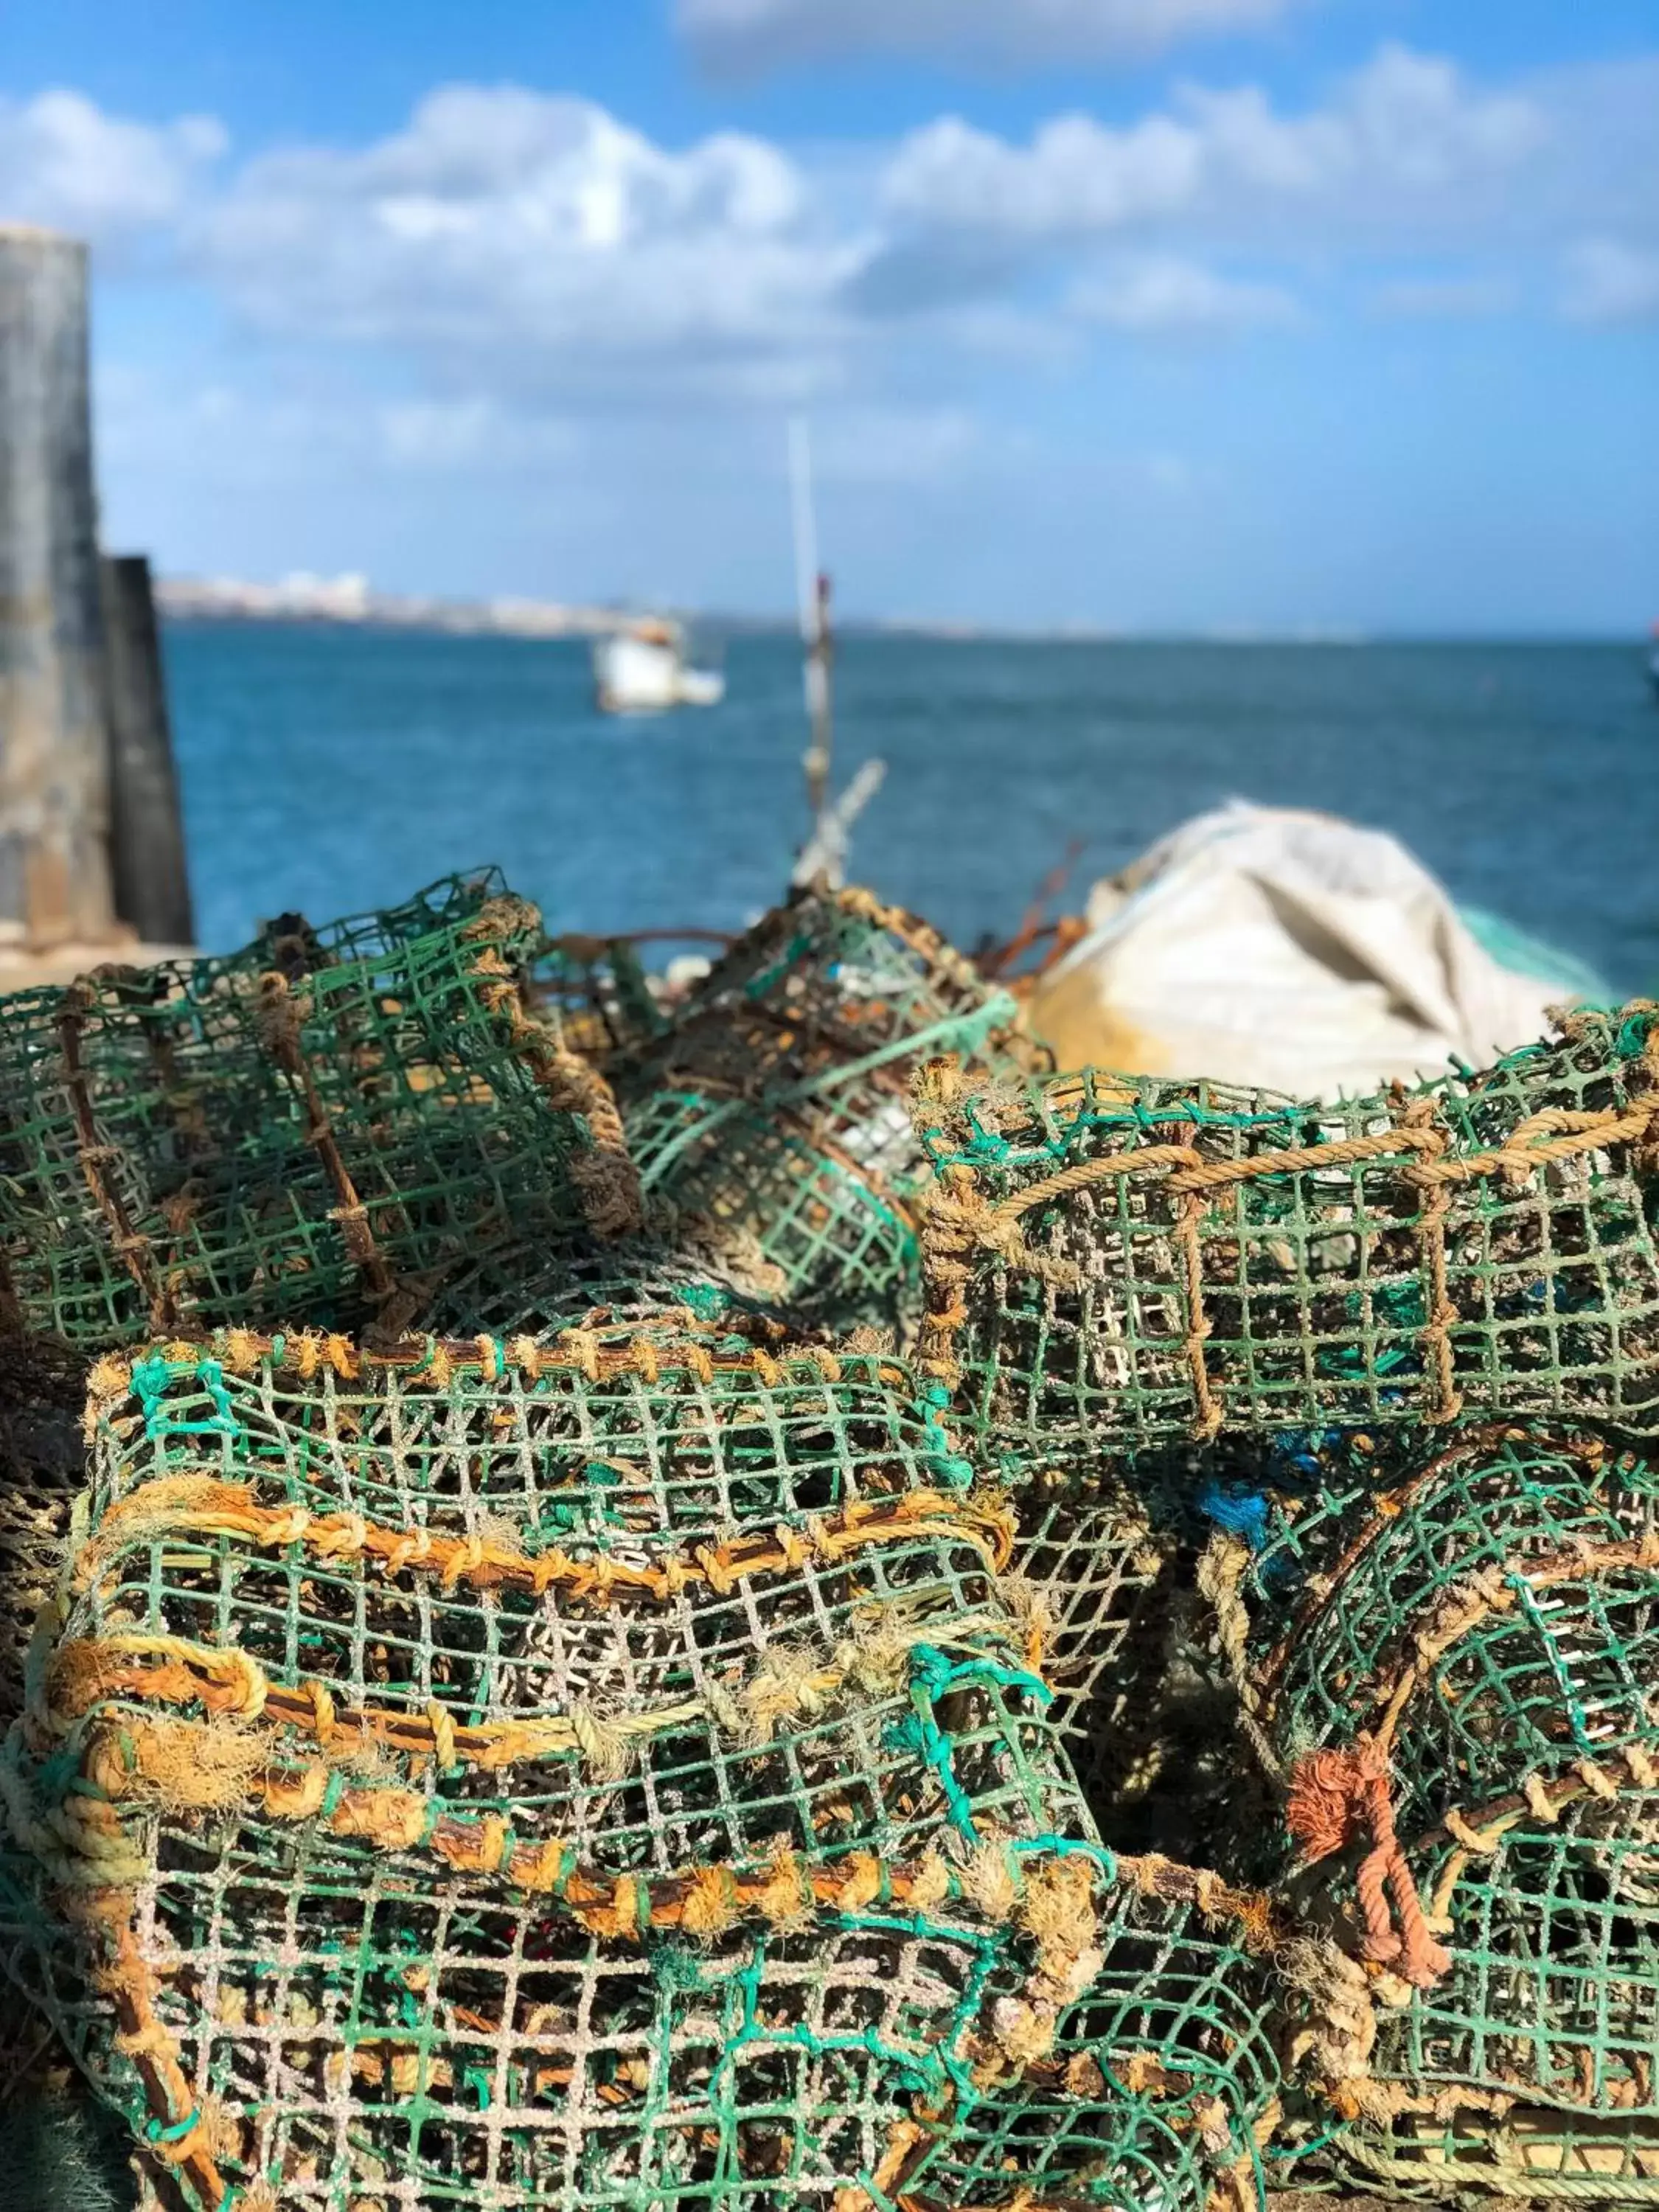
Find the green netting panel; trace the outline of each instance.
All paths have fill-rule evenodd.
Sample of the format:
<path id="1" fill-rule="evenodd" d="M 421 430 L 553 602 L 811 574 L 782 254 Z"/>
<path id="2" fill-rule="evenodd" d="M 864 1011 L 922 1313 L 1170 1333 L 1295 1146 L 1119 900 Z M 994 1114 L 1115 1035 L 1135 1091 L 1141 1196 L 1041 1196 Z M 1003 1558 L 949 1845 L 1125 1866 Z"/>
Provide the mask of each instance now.
<path id="1" fill-rule="evenodd" d="M 1120 1881 L 1102 1908 L 1097 1970 L 1088 1994 L 1062 2023 L 1053 2054 L 1028 2069 L 1004 2094 L 965 2097 L 934 2113 L 921 2098 L 896 2125 L 881 2182 L 886 2199 L 919 2212 L 1072 2212 L 1096 2206 L 1151 2212 L 1261 2203 L 1267 2178 L 1263 2153 L 1280 2112 L 1281 2069 L 1270 2031 L 1266 1918 L 1254 1899 L 1225 1890 L 1216 1878 L 1162 1859 L 1120 1861 Z M 1200 1896 L 1243 1909 L 1203 1912 L 1194 1900 Z"/>
<path id="2" fill-rule="evenodd" d="M 986 1431 L 1012 1446 L 1052 1450 L 1070 1439 L 1121 1451 L 1171 1439 L 1334 1425 L 1399 1426 L 1493 1411 L 1590 1414 L 1645 1433 L 1659 1427 L 1659 1254 L 1644 1204 L 1656 1114 L 1654 1013 L 1640 1004 L 1619 1013 L 1574 1015 L 1561 1042 L 1513 1054 L 1488 1073 L 1331 1107 L 1298 1104 L 1218 1087 L 1085 1073 L 1009 1095 L 962 1096 L 943 1069 L 924 1092 L 918 1123 L 940 1184 L 930 1208 L 924 1354 Z"/>
<path id="3" fill-rule="evenodd" d="M 241 1433 L 191 1437 L 187 1468 L 125 1485 L 129 1448 L 118 1441 L 97 1471 L 98 1513 L 77 1575 L 88 1584 L 65 1626 L 60 1705 L 102 1711 L 110 1685 L 167 1713 L 260 1711 L 312 1744 L 313 1757 L 367 1732 L 383 1748 L 451 1769 L 434 1787 L 457 1816 L 507 1813 L 520 1839 L 558 1836 L 582 1863 L 613 1874 L 761 1858 L 775 1844 L 811 1854 L 918 1849 L 943 1817 L 970 1841 L 975 1818 L 1036 1833 L 1062 1820 L 1069 1778 L 1049 1756 L 1048 1690 L 1026 1664 L 1024 1631 L 1000 1604 L 994 1579 L 1012 1536 L 1004 1515 L 934 1489 L 854 1491 L 813 1524 L 793 1505 L 788 1468 L 770 1469 L 771 1513 L 732 1534 L 713 1481 L 680 1492 L 672 1540 L 661 1542 L 670 1509 L 611 1437 L 586 1446 L 549 1434 L 539 1439 L 540 1512 L 533 1522 L 510 1513 L 490 1462 L 520 1458 L 517 1442 L 470 1439 L 470 1497 L 445 1498 L 423 1480 L 412 1437 L 295 1467 L 309 1437 L 276 1438 L 258 1411 Z M 475 1391 L 467 1377 L 445 1393 L 476 1414 L 539 1410 L 522 1392 Z M 167 1428 L 199 1402 L 190 1371 L 180 1394 L 153 1396 L 145 1426 Z M 95 1661 L 97 1686 L 76 1687 Z"/>
<path id="4" fill-rule="evenodd" d="M 1470 2205 L 1504 2199 L 1551 2204 L 1651 2204 L 1659 2200 L 1659 2142 L 1627 2120 L 1571 2119 L 1552 2109 L 1516 2105 L 1503 2118 L 1463 2116 L 1439 2123 L 1423 2116 L 1402 2117 L 1387 2132 L 1342 2129 L 1331 2149 L 1316 2163 L 1327 2190 L 1332 2181 L 1352 2193 L 1393 2202 L 1455 2202 Z"/>
<path id="5" fill-rule="evenodd" d="M 137 2180 L 131 2166 L 131 2144 L 110 2114 L 83 2094 L 56 2083 L 32 2082 L 9 2100 L 0 2085 L 0 2126 L 4 2130 L 4 2156 L 0 2166 L 0 2212 L 134 2212 L 139 2202 Z"/>
<path id="6" fill-rule="evenodd" d="M 1457 1806 L 1476 1808 L 1534 1777 L 1547 1778 L 1587 1760 L 1621 1775 L 1627 1751 L 1640 1756 L 1659 1723 L 1659 1482 L 1643 1462 L 1612 1452 L 1599 1440 L 1510 1429 L 1475 1432 L 1438 1451 L 1413 1479 L 1341 1514 L 1297 1516 L 1254 1561 L 1251 1577 L 1275 1633 L 1252 1672 L 1259 1705 L 1287 1768 L 1306 1752 L 1367 1738 L 1388 1747 L 1398 1820 L 1407 1827 Z M 1301 1589 L 1290 1603 L 1280 1562 L 1292 1563 Z"/>
<path id="7" fill-rule="evenodd" d="M 1097 1469 L 1043 1470 L 1011 1491 L 1018 1584 L 1042 1625 L 1045 1676 L 1057 1692 L 1052 1712 L 1107 1839 L 1115 1841 L 1126 1797 L 1138 1794 L 1154 1779 L 1148 1759 L 1158 1738 L 1168 1680 L 1172 1601 L 1177 1576 L 1177 1549 L 1167 1531 L 1153 1528 L 1140 1501 L 1116 1478 Z"/>
<path id="8" fill-rule="evenodd" d="M 624 1113 L 629 1146 L 640 1164 L 651 1218 L 660 1234 L 700 1248 L 753 1295 L 785 1304 L 838 1329 L 870 1324 L 895 1328 L 914 1320 L 920 1297 L 919 1257 L 911 1210 L 891 1181 L 827 1152 L 809 1133 L 765 1105 L 740 1101 L 712 1111 L 702 1091 L 674 1090 L 654 1092 Z"/>
<path id="9" fill-rule="evenodd" d="M 1357 2122 L 1336 2146 L 1343 2170 L 1361 2186 L 1384 2183 L 1436 2194 L 1466 2187 L 1545 2200 L 1653 2199 L 1659 2176 L 1659 1791 L 1627 1788 L 1603 1799 L 1574 1775 L 1486 1807 L 1483 1825 L 1456 1837 L 1439 1828 L 1408 1847 L 1409 1866 L 1449 1946 L 1449 1966 L 1432 1987 L 1412 1992 L 1386 1975 L 1372 1983 L 1369 2004 L 1363 1976 L 1316 2021 L 1310 2043 L 1315 2074 L 1334 2110 Z"/>
<path id="10" fill-rule="evenodd" d="M 824 2203 L 854 2180 L 895 2097 L 1033 2054 L 1087 1975 L 1097 1845 L 1018 1616 L 997 1589 L 1012 1533 L 1006 1508 L 932 1481 L 939 1446 L 881 1362 L 632 1346 L 420 1343 L 380 1358 L 311 1337 L 270 1347 L 231 1334 L 211 1352 L 174 1348 L 97 1374 L 93 1509 L 56 1651 L 39 1654 L 3 1778 L 12 1820 L 79 1941 L 28 1946 L 16 1968 L 101 2085 L 205 2203 L 263 2172 L 283 2202 L 361 2205 L 376 2186 L 422 2205 L 494 2188 L 501 2203 Z"/>
<path id="11" fill-rule="evenodd" d="M 551 1254 L 544 1243 L 510 1246 L 489 1254 L 443 1287 L 423 1318 L 436 1335 L 549 1334 L 569 1327 L 614 1334 L 651 1325 L 749 1337 L 765 1344 L 781 1344 L 788 1331 L 781 1310 L 741 1290 L 706 1256 L 640 1240 L 620 1240 L 606 1244 L 568 1243 Z"/>
<path id="12" fill-rule="evenodd" d="M 637 1194 L 611 1100 L 599 1077 L 521 1006 L 519 973 L 538 939 L 538 917 L 489 876 L 440 884 L 404 908 L 313 932 L 290 915 L 241 954 L 143 970 L 102 968 L 65 989 L 21 993 L 0 1001 L 0 1241 L 13 1322 L 90 1347 L 206 1322 L 301 1320 L 406 1327 L 447 1271 L 508 1235 L 616 1232 L 637 1224 Z"/>
<path id="13" fill-rule="evenodd" d="M 924 924 L 860 890 L 809 892 L 757 923 L 690 994 L 666 1034 L 616 1072 L 629 1138 L 650 1200 L 667 1220 L 690 1217 L 710 1223 L 754 1290 L 817 1310 L 838 1325 L 898 1322 L 914 1308 L 918 1257 L 908 1185 L 921 1163 L 905 1104 L 908 1076 L 927 1054 L 957 1051 L 990 1076 L 1032 1066 L 1032 1050 L 1012 1034 L 1015 1006 Z"/>
<path id="14" fill-rule="evenodd" d="M 475 1885 L 422 1897 L 386 1872 L 308 1856 L 268 1869 L 238 1860 L 202 1944 L 212 1964 L 194 2003 L 168 1976 L 155 2002 L 190 2094 L 207 2105 L 215 2148 L 210 2172 L 185 2174 L 187 2203 L 230 2182 L 239 2206 L 393 2207 L 703 2208 L 705 2212 L 773 2212 L 788 2205 L 862 2212 L 898 2112 L 970 2080 L 987 2015 L 1021 1987 L 1023 1937 L 891 1907 L 830 1915 L 796 1932 L 738 1928 L 698 1942 L 627 1943 L 580 1936 Z M 84 1998 L 68 2001 L 70 2029 L 143 2131 L 145 2106 L 125 2063 L 107 2057 L 107 2023 Z"/>
<path id="15" fill-rule="evenodd" d="M 414 1338 L 381 1352 L 308 1332 L 265 1339 L 241 1331 L 94 1367 L 96 1474 L 112 1500 L 140 1480 L 199 1474 L 209 1463 L 229 1480 L 257 1471 L 301 1492 L 310 1485 L 374 1519 L 427 1498 L 471 1516 L 469 1526 L 496 1517 L 529 1538 L 571 1533 L 592 1490 L 615 1488 L 623 1520 L 598 1516 L 619 1545 L 634 1534 L 696 1537 L 780 1514 L 828 1510 L 915 1491 L 969 1492 L 973 1474 L 902 1362 L 879 1354 L 800 1348 L 775 1356 L 748 1342 L 730 1348 L 688 1329 L 682 1340 L 625 1329 L 514 1340 Z"/>
<path id="16" fill-rule="evenodd" d="M 634 944 L 627 939 L 571 933 L 543 940 L 528 979 L 532 1003 L 553 1009 L 564 1038 L 572 1048 L 603 1066 L 617 1054 L 636 1048 L 663 1032 L 668 1023 L 653 993 Z"/>
<path id="17" fill-rule="evenodd" d="M 82 1363 L 50 1341 L 0 1336 L 0 1729 L 21 1710 L 24 1658 L 40 1607 L 53 1590 L 75 1498 L 84 1481 L 86 1453 L 81 1429 L 86 1382 Z"/>

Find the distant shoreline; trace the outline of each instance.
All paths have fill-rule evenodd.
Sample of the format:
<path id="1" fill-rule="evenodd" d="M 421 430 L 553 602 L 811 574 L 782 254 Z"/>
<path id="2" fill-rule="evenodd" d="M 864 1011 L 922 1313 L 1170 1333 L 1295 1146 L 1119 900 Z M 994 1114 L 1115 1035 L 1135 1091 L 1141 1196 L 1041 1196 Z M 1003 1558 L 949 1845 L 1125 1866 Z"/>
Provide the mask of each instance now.
<path id="1" fill-rule="evenodd" d="M 985 626 L 851 617 L 836 625 L 841 638 L 906 640 L 936 644 L 1162 647 L 1236 650 L 1295 648 L 1331 650 L 1412 647 L 1540 649 L 1579 647 L 1617 647 L 1641 653 L 1640 633 L 1616 630 L 1543 632 L 1466 631 L 1462 632 L 1198 629 L 1097 629 L 1077 626 Z M 167 628 L 201 629 L 248 629 L 551 642 L 587 642 L 640 618 L 635 616 L 609 616 L 591 626 L 534 627 L 469 617 L 464 613 L 431 618 L 198 609 L 184 610 L 161 604 L 159 611 Z M 681 613 L 674 618 L 708 638 L 796 637 L 796 626 L 789 617 Z"/>

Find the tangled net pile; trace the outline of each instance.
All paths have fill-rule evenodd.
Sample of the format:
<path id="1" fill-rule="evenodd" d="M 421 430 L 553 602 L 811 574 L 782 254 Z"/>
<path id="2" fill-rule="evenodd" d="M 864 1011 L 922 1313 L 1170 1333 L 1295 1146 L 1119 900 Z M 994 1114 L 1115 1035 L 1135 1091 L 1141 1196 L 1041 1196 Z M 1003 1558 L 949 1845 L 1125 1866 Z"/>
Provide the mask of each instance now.
<path id="1" fill-rule="evenodd" d="M 1243 2212 L 1278 2185 L 1616 2203 L 1659 2194 L 1659 1481 L 1640 1454 L 1659 1417 L 1655 1010 L 1589 1016 L 1486 1074 L 1330 1109 L 1163 1082 L 1046 1073 L 1005 1000 L 924 925 L 860 892 L 808 891 L 756 927 L 677 1007 L 653 994 L 627 942 L 546 939 L 536 912 L 489 876 L 440 884 L 395 914 L 315 931 L 289 915 L 236 958 L 94 977 L 0 1009 L 0 1960 L 27 2027 L 0 2075 L 55 2142 L 64 2078 L 127 2138 L 143 2201 L 202 2212 L 607 2207 L 743 2212 Z"/>

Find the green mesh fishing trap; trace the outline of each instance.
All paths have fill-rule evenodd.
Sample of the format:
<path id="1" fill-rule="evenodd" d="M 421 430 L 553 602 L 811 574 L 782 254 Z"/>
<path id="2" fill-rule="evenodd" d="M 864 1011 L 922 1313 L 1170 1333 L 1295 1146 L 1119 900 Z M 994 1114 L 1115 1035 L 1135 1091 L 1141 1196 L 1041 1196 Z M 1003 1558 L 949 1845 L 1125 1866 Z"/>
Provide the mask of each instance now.
<path id="1" fill-rule="evenodd" d="M 1054 1469 L 1037 1471 L 1008 1492 L 1015 1533 L 1013 1563 L 1019 1588 L 1042 1625 L 1045 1676 L 1057 1694 L 1051 1711 L 1093 1811 L 1109 1841 L 1119 1842 L 1126 1807 L 1155 1783 L 1158 1750 L 1165 1731 L 1178 1553 L 1169 1529 L 1153 1525 L 1140 1498 L 1115 1474 L 1097 1469 Z"/>
<path id="2" fill-rule="evenodd" d="M 101 968 L 67 988 L 20 993 L 0 1002 L 0 1255 L 11 1322 L 91 1348 L 190 1324 L 288 1319 L 406 1327 L 447 1271 L 507 1236 L 618 1233 L 637 1226 L 637 1189 L 604 1082 L 522 1006 L 520 974 L 538 937 L 538 915 L 487 876 L 441 884 L 397 911 L 342 922 L 320 933 L 289 915 L 241 954 L 145 969 Z"/>
<path id="3" fill-rule="evenodd" d="M 698 1221 L 752 1288 L 845 1326 L 896 1323 L 914 1306 L 918 1255 L 908 1188 L 920 1163 L 905 1100 L 909 1073 L 928 1053 L 959 1052 L 987 1075 L 1031 1066 L 1031 1049 L 1012 1034 L 1016 1007 L 925 924 L 858 890 L 810 891 L 767 916 L 736 944 L 678 1009 L 666 1034 L 617 1070 L 628 1133 L 649 1200 L 666 1220 Z"/>
<path id="4" fill-rule="evenodd" d="M 551 1010 L 568 1047 L 602 1066 L 620 1053 L 635 1049 L 663 1032 L 668 1021 L 653 994 L 634 943 L 626 939 L 569 933 L 544 939 L 531 969 L 527 989 L 532 1006 Z"/>
<path id="5" fill-rule="evenodd" d="M 1655 2201 L 1659 2179 L 1659 1790 L 1623 1787 L 1603 1797 L 1575 1774 L 1485 1807 L 1481 1825 L 1430 1830 L 1407 1847 L 1407 1863 L 1447 1949 L 1447 1966 L 1430 1988 L 1409 1990 L 1389 1976 L 1371 1980 L 1330 1945 L 1309 1957 L 1299 2028 L 1305 2063 L 1340 2124 L 1328 2160 L 1352 2186 L 1432 2196 L 1473 2191 L 1548 2201 Z"/>
<path id="6" fill-rule="evenodd" d="M 876 2176 L 884 2199 L 910 2212 L 1084 2212 L 1087 2207 L 1246 2208 L 1261 2203 L 1268 2171 L 1264 2154 L 1279 2114 L 1281 2075 L 1268 2016 L 1270 1924 L 1259 1899 L 1225 1889 L 1217 1878 L 1162 1858 L 1118 1860 L 1118 1881 L 1102 1905 L 1095 1973 L 1087 1995 L 1061 2024 L 1052 2055 L 1030 2066 L 1004 2094 L 983 2094 L 938 2111 L 921 2097 L 895 2124 L 886 2158 Z"/>
<path id="7" fill-rule="evenodd" d="M 1398 1819 L 1407 1826 L 1461 1806 L 1474 1809 L 1536 1777 L 1546 1780 L 1587 1762 L 1628 1782 L 1626 1762 L 1659 1733 L 1659 1484 L 1644 1462 L 1612 1451 L 1601 1439 L 1495 1425 L 1448 1441 L 1401 1483 L 1336 1513 L 1282 1510 L 1279 1529 L 1250 1565 L 1252 1599 L 1272 1634 L 1249 1675 L 1254 1701 L 1287 1768 L 1305 1753 L 1369 1737 L 1387 1750 Z"/>
<path id="8" fill-rule="evenodd" d="M 83 1364 L 55 1342 L 0 1335 L 0 1729 L 21 1711 L 23 1662 L 37 1614 L 55 1586 L 75 1498 L 84 1483 L 86 1454 L 81 1429 L 86 1389 Z"/>
<path id="9" fill-rule="evenodd" d="M 550 1254 L 545 1243 L 514 1244 L 492 1251 L 442 1287 L 427 1312 L 426 1325 L 438 1336 L 555 1333 L 566 1327 L 615 1333 L 647 1328 L 746 1334 L 764 1344 L 779 1345 L 791 1332 L 804 1341 L 811 1331 L 787 1328 L 792 1316 L 740 1289 L 710 1257 L 686 1246 L 673 1250 L 644 1239 L 624 1239 L 608 1243 L 571 1240 Z"/>
<path id="10" fill-rule="evenodd" d="M 416 1343 L 380 1357 L 312 1336 L 269 1345 L 238 1334 L 95 1370 L 94 1488 L 56 1644 L 33 1655 L 27 1712 L 7 1743 L 5 1798 L 59 1936 L 22 1946 L 11 1968 L 143 2140 L 206 2206 L 228 2185 L 292 2203 L 830 2203 L 870 2165 L 895 2101 L 1038 2057 L 1088 1975 L 1099 1850 L 1051 1722 L 1029 1618 L 998 1589 L 1013 1536 L 1006 1507 L 932 1480 L 939 1444 L 875 1361 L 629 1342 Z"/>
<path id="11" fill-rule="evenodd" d="M 1313 2072 L 1340 2117 L 1363 2124 L 1336 2150 L 1352 2176 L 1448 2191 L 1468 2185 L 1522 2195 L 1638 2195 L 1642 2160 L 1659 2158 L 1659 2094 L 1653 2080 L 1659 2011 L 1659 1488 L 1644 1463 L 1595 1437 L 1495 1424 L 1445 1439 L 1391 1487 L 1279 1500 L 1241 1585 L 1248 1624 L 1221 1583 L 1222 1644 L 1237 1661 L 1246 1720 L 1287 1794 L 1285 1819 L 1304 1862 L 1286 1881 L 1285 1899 L 1325 1948 L 1314 1973 Z"/>
<path id="12" fill-rule="evenodd" d="M 1009 1095 L 963 1096 L 947 1067 L 930 1077 L 918 1105 L 919 1128 L 939 1186 L 929 1210 L 924 1358 L 954 1386 L 977 1427 L 1010 1449 L 1137 1449 L 1175 1437 L 1445 1421 L 1462 1410 L 1593 1415 L 1642 1433 L 1659 1426 L 1659 1254 L 1644 1201 L 1659 1115 L 1654 1012 L 1640 1003 L 1620 1013 L 1574 1015 L 1560 1042 L 1516 1052 L 1486 1073 L 1325 1108 L 1198 1085 L 1084 1073 Z"/>

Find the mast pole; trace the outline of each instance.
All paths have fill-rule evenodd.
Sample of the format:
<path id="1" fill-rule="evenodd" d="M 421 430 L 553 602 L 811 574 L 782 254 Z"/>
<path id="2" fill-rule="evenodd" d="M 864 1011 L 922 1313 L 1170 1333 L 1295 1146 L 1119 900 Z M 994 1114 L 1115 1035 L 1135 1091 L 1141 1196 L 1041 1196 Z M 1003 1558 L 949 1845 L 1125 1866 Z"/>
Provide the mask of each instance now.
<path id="1" fill-rule="evenodd" d="M 804 760 L 812 830 L 810 844 L 821 829 L 828 798 L 832 749 L 830 579 L 818 567 L 816 523 L 812 496 L 809 436 L 805 420 L 794 417 L 789 424 L 789 450 L 799 620 L 805 653 L 803 678 L 811 739 Z"/>

